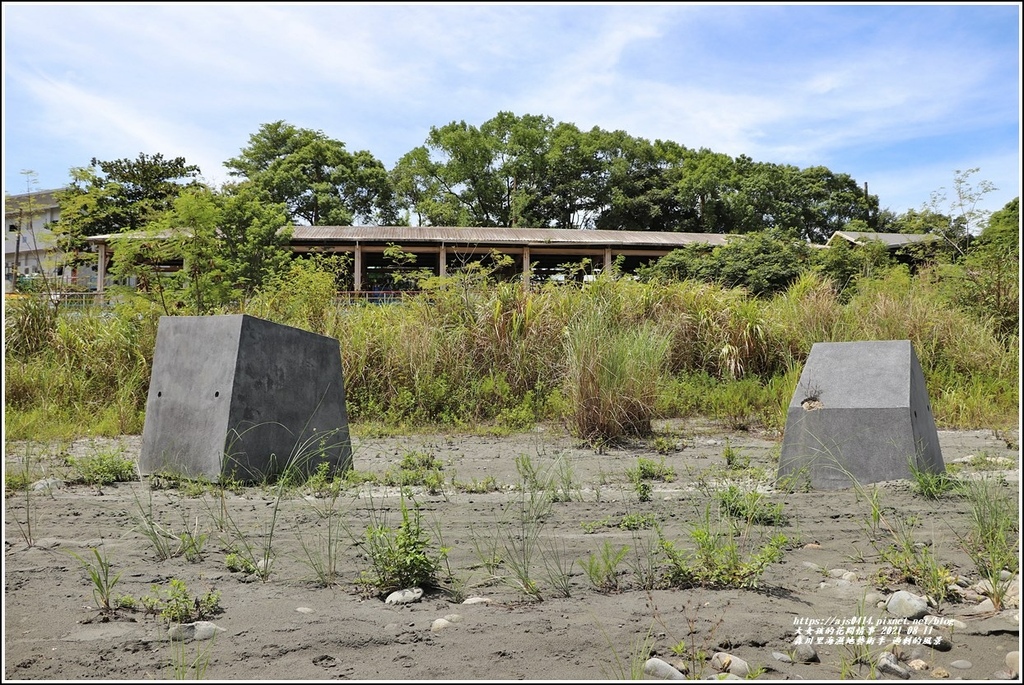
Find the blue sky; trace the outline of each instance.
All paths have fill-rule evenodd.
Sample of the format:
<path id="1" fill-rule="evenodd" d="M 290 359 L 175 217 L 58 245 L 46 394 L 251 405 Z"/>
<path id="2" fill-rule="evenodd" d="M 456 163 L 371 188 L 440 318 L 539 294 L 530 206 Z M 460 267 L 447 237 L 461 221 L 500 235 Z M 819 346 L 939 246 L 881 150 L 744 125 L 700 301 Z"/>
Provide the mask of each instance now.
<path id="1" fill-rule="evenodd" d="M 262 124 L 282 120 L 344 142 L 349 151 L 367 150 L 390 169 L 403 154 L 424 143 L 430 128 L 459 120 L 478 127 L 501 111 L 548 116 L 586 130 L 595 127 L 801 168 L 819 165 L 850 175 L 896 213 L 923 208 L 937 189 L 951 192 L 955 170 L 980 169 L 970 180 L 994 183 L 981 208 L 995 211 L 1021 192 L 1021 4 L 746 4 L 256 3 L 3 3 L 3 7 L 4 54 L 3 119 L 4 193 L 65 186 L 71 167 L 147 154 L 187 158 L 213 186 L 228 179 L 222 162 L 237 155 Z M 23 170 L 36 172 L 31 186 Z"/>

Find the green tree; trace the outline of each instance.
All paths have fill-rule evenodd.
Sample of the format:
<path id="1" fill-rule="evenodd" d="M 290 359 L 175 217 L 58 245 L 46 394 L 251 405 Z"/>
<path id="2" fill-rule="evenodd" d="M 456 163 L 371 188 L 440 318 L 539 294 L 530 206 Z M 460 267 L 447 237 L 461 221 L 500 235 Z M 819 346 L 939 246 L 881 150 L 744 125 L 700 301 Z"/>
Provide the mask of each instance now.
<path id="1" fill-rule="evenodd" d="M 809 264 L 812 269 L 828 277 L 844 299 L 853 293 L 858 280 L 862 277 L 868 277 L 893 264 L 892 256 L 885 245 L 879 240 L 870 240 L 862 245 L 854 246 L 846 240 L 840 239 L 834 242 L 826 249 L 811 249 Z M 849 230 L 859 230 L 853 227 Z"/>
<path id="2" fill-rule="evenodd" d="M 942 266 L 940 270 L 943 291 L 952 302 L 981 319 L 990 322 L 996 332 L 1003 337 L 1019 336 L 1019 284 L 1020 280 L 1019 217 L 1019 198 L 1015 198 L 990 217 L 987 225 L 970 245 L 964 257 L 956 263 Z"/>
<path id="3" fill-rule="evenodd" d="M 262 287 L 273 277 L 287 270 L 292 260 L 292 254 L 289 245 L 291 227 L 287 225 L 287 213 L 284 204 L 271 202 L 264 191 L 250 182 L 227 184 L 213 198 L 220 211 L 217 233 L 218 251 L 224 262 L 224 271 L 237 297 L 247 298 Z"/>
<path id="4" fill-rule="evenodd" d="M 1019 197 L 1012 200 L 999 210 L 991 214 L 987 226 L 983 229 L 975 242 L 977 248 L 1000 251 L 1006 251 L 1019 250 L 1019 231 L 1020 223 Z"/>
<path id="5" fill-rule="evenodd" d="M 725 245 L 716 247 L 712 253 L 713 267 L 717 281 L 728 287 L 744 287 L 754 296 L 770 295 L 785 290 L 808 265 L 811 247 L 793 232 L 780 229 L 769 229 L 731 238 Z"/>
<path id="6" fill-rule="evenodd" d="M 955 257 L 964 255 L 970 242 L 988 222 L 990 212 L 978 208 L 979 204 L 987 194 L 998 189 L 990 181 L 984 180 L 978 181 L 976 185 L 971 182 L 971 177 L 980 171 L 979 167 L 966 170 L 956 170 L 954 174 L 952 196 L 949 195 L 944 187 L 932 192 L 926 208 L 937 214 L 942 214 L 942 209 L 946 210 L 947 223 L 937 226 L 933 232 L 952 248 Z"/>
<path id="7" fill-rule="evenodd" d="M 638 270 L 638 277 L 645 280 L 665 281 L 691 279 L 718 283 L 725 287 L 743 287 L 754 296 L 765 296 L 785 290 L 805 269 L 811 267 L 811 247 L 792 232 L 779 229 L 771 229 L 731 237 L 726 244 L 714 247 L 694 244 L 671 252 L 653 264 Z"/>
<path id="8" fill-rule="evenodd" d="M 60 218 L 51 227 L 56 237 L 58 246 L 63 253 L 66 266 L 77 266 L 94 260 L 85 239 L 90 236 L 112 234 L 138 230 L 171 207 L 175 199 L 187 188 L 201 187 L 199 167 L 187 163 L 183 157 L 165 159 L 162 154 L 148 155 L 141 152 L 138 158 L 107 161 L 91 160 L 90 166 L 71 169 L 71 183 L 54 195 L 60 209 Z"/>
<path id="9" fill-rule="evenodd" d="M 283 206 L 268 202 L 261 190 L 248 183 L 226 186 L 222 193 L 199 187 L 186 190 L 175 200 L 171 209 L 149 223 L 144 231 L 118 236 L 113 239 L 112 276 L 123 281 L 134 278 L 139 293 L 157 302 L 166 313 L 184 308 L 198 315 L 211 313 L 229 303 L 246 298 L 289 268 L 291 260 L 287 229 L 281 231 L 285 216 Z M 166 271 L 167 266 L 179 266 L 178 270 Z"/>
<path id="10" fill-rule="evenodd" d="M 713 152 L 705 147 L 695 153 L 686 156 L 680 169 L 681 177 L 677 182 L 676 191 L 682 205 L 691 209 L 694 215 L 692 223 L 679 229 L 686 232 L 726 233 L 731 231 L 734 223 L 731 216 L 729 198 L 737 192 L 737 183 L 734 160 L 727 155 Z"/>
<path id="11" fill-rule="evenodd" d="M 559 123 L 551 131 L 545 168 L 547 172 L 539 188 L 540 216 L 537 226 L 549 226 L 568 229 L 594 228 L 602 209 L 608 204 L 608 177 L 607 168 L 602 158 L 602 146 L 603 132 L 597 128 L 585 133 L 570 123 Z"/>
<path id="12" fill-rule="evenodd" d="M 788 227 L 796 229 L 801 237 L 813 243 L 824 244 L 837 231 L 842 230 L 849 222 L 858 221 L 873 229 L 878 208 L 878 197 L 865 194 L 849 174 L 835 173 L 823 166 L 814 166 L 802 170 L 799 175 L 798 195 L 802 206 L 800 225 Z"/>
<path id="13" fill-rule="evenodd" d="M 676 183 L 679 173 L 673 171 L 683 164 L 686 148 L 670 141 L 651 141 L 630 136 L 622 131 L 602 133 L 601 154 L 607 169 L 607 188 L 601 195 L 607 199 L 607 207 L 602 210 L 595 224 L 595 228 L 609 230 L 680 231 L 688 214 L 693 217 L 694 212 L 684 207 L 676 191 Z"/>
<path id="14" fill-rule="evenodd" d="M 282 204 L 287 208 L 288 222 L 303 222 L 310 225 L 350 225 L 354 223 L 393 225 L 398 223 L 398 211 L 392 179 L 380 161 L 367 151 L 349 153 L 342 142 L 327 137 L 323 132 L 298 128 L 281 120 L 263 125 L 250 137 L 248 146 L 242 149 L 240 155 L 225 162 L 230 174 L 238 179 L 246 179 L 265 192 L 271 202 Z"/>
<path id="15" fill-rule="evenodd" d="M 636 272 L 639 279 L 644 281 L 665 282 L 692 280 L 714 281 L 714 264 L 712 257 L 713 247 L 703 243 L 692 243 L 681 248 L 673 250 L 653 263 L 640 267 Z"/>
<path id="16" fill-rule="evenodd" d="M 797 230 L 802 224 L 802 204 L 799 196 L 800 170 L 793 166 L 754 162 L 751 158 L 742 155 L 735 160 L 738 179 L 738 190 L 731 199 L 730 213 L 734 224 L 733 232 L 746 234 L 776 228 Z"/>
<path id="17" fill-rule="evenodd" d="M 920 211 L 910 209 L 903 213 L 895 216 L 891 220 L 889 232 L 908 234 L 936 234 L 944 230 L 950 223 L 949 217 L 929 209 L 925 208 Z"/>
<path id="18" fill-rule="evenodd" d="M 534 115 L 517 116 L 510 112 L 499 112 L 495 117 L 485 122 L 478 128 L 461 121 L 430 129 L 426 143 L 403 156 L 391 174 L 403 199 L 411 203 L 419 218 L 429 225 L 514 226 L 546 226 L 549 220 L 543 201 L 552 126 L 551 118 Z"/>

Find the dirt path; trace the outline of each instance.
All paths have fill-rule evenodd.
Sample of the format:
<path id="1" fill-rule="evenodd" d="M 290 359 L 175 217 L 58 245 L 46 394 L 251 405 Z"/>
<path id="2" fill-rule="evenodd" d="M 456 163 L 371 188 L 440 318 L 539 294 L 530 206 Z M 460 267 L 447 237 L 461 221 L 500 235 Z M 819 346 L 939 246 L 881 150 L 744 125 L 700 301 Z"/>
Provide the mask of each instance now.
<path id="1" fill-rule="evenodd" d="M 696 423 L 661 424 L 656 439 L 598 452 L 575 445 L 555 426 L 509 436 L 424 435 L 355 439 L 355 470 L 384 475 L 411 453 L 427 454 L 441 465 L 445 485 L 434 494 L 416 486 L 413 499 L 431 536 L 441 535 L 456 582 L 446 592 L 428 592 L 416 603 L 389 605 L 360 591 L 357 579 L 373 567 L 357 541 L 374 521 L 398 525 L 398 489 L 367 485 L 344 492 L 335 503 L 350 534 L 338 534 L 334 554 L 339 584 L 324 588 L 315 583 L 308 550 L 325 550 L 324 500 L 294 492 L 277 503 L 271 490 L 253 487 L 218 497 L 176 489 L 153 490 L 146 481 L 103 486 L 65 485 L 36 493 L 30 501 L 34 546 L 24 543 L 25 496 L 8 497 L 5 509 L 5 680 L 72 679 L 136 680 L 173 678 L 175 666 L 202 656 L 202 677 L 215 680 L 347 679 L 368 680 L 600 680 L 626 678 L 651 654 L 695 676 L 717 673 L 710 656 L 723 651 L 766 680 L 868 678 L 874 668 L 853 663 L 859 645 L 812 640 L 817 663 L 785 663 L 810 622 L 826 625 L 861 616 L 881 631 L 896 622 L 904 639 L 912 628 L 944 637 L 945 642 L 912 638 L 896 649 L 912 679 L 953 678 L 988 679 L 1007 668 L 1006 657 L 1019 646 L 1019 578 L 1003 612 L 972 613 L 984 598 L 968 589 L 931 609 L 933 624 L 898 619 L 878 604 L 900 589 L 925 594 L 896 574 L 880 554 L 889 538 L 871 523 L 870 503 L 853 491 L 785 493 L 773 488 L 779 438 L 724 431 Z M 767 566 L 755 589 L 644 588 L 665 569 L 654 525 L 681 550 L 692 548 L 689 532 L 730 485 L 740 492 L 763 491 L 765 505 L 781 505 L 786 522 L 776 530 L 786 536 L 781 559 Z M 97 611 L 89 576 L 71 553 L 93 560 L 96 547 L 120 577 L 113 595 L 154 596 L 182 580 L 192 598 L 218 592 L 222 613 L 207 618 L 219 628 L 213 640 L 167 641 L 167 625 L 155 616 L 125 609 L 108 618 Z M 904 480 L 879 485 L 878 499 L 884 519 L 914 524 L 913 537 L 970 587 L 981 578 L 959 541 L 969 529 L 970 506 L 961 498 L 924 499 Z M 982 431 L 939 432 L 944 461 L 962 477 L 1001 479 L 1001 490 L 1019 502 L 1019 435 Z M 180 556 L 162 561 L 137 524 L 145 507 L 169 530 L 207 534 L 201 560 L 192 563 Z M 256 543 L 274 523 L 272 572 L 265 583 L 229 569 L 225 559 L 237 529 Z M 28 455 L 60 477 L 63 462 L 55 445 L 8 445 L 7 467 Z M 114 441 L 79 441 L 68 448 L 78 456 L 116 449 L 137 457 L 138 435 Z M 609 588 L 596 588 L 584 567 L 626 547 Z M 649 498 L 640 493 L 627 474 L 644 459 L 671 472 L 672 480 L 650 480 Z M 489 564 L 518 554 L 539 596 L 525 592 L 512 563 Z M 530 470 L 549 487 L 532 501 L 519 485 Z M 762 527 L 754 526 L 750 540 L 763 545 Z M 928 670 L 912 670 L 917 657 Z"/>

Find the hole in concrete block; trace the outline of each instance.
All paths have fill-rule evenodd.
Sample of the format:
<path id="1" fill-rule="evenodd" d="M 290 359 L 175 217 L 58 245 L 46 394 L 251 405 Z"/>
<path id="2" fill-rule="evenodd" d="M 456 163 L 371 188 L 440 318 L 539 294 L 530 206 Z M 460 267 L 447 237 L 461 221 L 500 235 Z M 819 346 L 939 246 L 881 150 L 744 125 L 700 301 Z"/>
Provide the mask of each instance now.
<path id="1" fill-rule="evenodd" d="M 157 398 L 162 397 L 162 392 L 160 391 L 157 392 Z"/>
<path id="2" fill-rule="evenodd" d="M 801 406 L 807 411 L 811 411 L 823 408 L 824 406 L 817 396 L 812 396 L 805 399 L 801 402 Z"/>
<path id="3" fill-rule="evenodd" d="M 214 396 L 215 398 L 219 397 L 219 391 L 215 391 Z"/>

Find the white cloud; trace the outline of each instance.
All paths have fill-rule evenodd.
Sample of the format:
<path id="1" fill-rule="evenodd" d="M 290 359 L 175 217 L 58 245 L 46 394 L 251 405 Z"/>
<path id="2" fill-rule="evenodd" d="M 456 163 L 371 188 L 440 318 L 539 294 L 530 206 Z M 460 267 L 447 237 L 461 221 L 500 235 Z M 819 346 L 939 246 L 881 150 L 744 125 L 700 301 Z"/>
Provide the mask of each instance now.
<path id="1" fill-rule="evenodd" d="M 1004 129 L 1020 115 L 1019 54 L 1008 55 L 1007 32 L 992 19 L 976 27 L 961 19 L 989 16 L 964 9 L 761 6 L 671 4 L 637 5 L 272 3 L 116 5 L 5 3 L 5 167 L 34 166 L 33 157 L 68 156 L 64 168 L 148 151 L 183 156 L 210 175 L 225 175 L 221 163 L 238 152 L 260 125 L 279 119 L 322 131 L 356 149 L 369 150 L 388 165 L 424 140 L 430 127 L 460 120 L 478 126 L 501 111 L 543 115 L 588 129 L 594 126 L 760 160 L 804 166 L 824 163 L 836 171 L 854 174 L 866 153 L 909 156 L 907 166 L 944 163 L 930 154 L 937 146 L 984 138 L 986 129 Z M 882 159 L 868 172 L 872 178 L 894 164 Z M 989 156 L 993 144 L 977 144 L 975 154 Z M 1019 160 L 1019 135 L 1007 157 Z M 901 169 L 891 181 L 916 177 Z M 914 149 L 928 152 L 927 158 L 912 160 Z"/>

